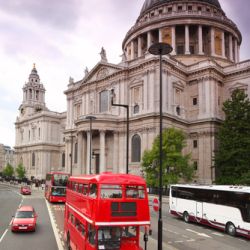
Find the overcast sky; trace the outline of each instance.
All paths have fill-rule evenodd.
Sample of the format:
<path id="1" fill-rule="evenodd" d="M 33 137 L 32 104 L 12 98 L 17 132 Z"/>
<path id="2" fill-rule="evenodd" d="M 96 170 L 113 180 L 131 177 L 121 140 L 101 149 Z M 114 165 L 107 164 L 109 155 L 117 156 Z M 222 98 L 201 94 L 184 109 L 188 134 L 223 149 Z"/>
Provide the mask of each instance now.
<path id="1" fill-rule="evenodd" d="M 134 24 L 145 0 L 27 0 L 0 0 L 0 143 L 13 147 L 15 143 L 15 127 L 14 123 L 18 114 L 18 109 L 22 101 L 22 88 L 28 77 L 35 62 L 42 83 L 46 89 L 46 104 L 50 110 L 61 112 L 66 111 L 66 99 L 63 91 L 67 89 L 68 80 L 71 75 L 75 81 L 82 80 L 86 66 L 90 70 L 99 62 L 101 47 L 105 48 L 108 60 L 112 63 L 120 63 L 122 51 L 121 46 L 126 33 Z M 241 60 L 250 59 L 250 48 L 249 44 L 250 36 L 249 27 L 250 19 L 249 14 L 250 0 L 220 0 L 221 5 L 227 16 L 235 22 L 242 33 L 243 41 L 241 48 Z"/>

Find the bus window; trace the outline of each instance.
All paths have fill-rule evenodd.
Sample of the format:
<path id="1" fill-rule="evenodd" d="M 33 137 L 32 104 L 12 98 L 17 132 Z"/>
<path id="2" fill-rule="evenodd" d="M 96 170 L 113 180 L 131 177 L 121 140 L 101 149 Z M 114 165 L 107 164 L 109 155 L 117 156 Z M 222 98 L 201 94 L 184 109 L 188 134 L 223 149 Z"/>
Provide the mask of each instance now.
<path id="1" fill-rule="evenodd" d="M 91 245 L 95 245 L 96 234 L 96 230 L 95 227 L 90 224 L 89 223 L 88 232 L 88 240 Z"/>
<path id="2" fill-rule="evenodd" d="M 52 185 L 57 186 L 65 186 L 67 185 L 68 175 L 64 174 L 66 175 L 62 174 L 54 174 L 54 184 Z"/>
<path id="3" fill-rule="evenodd" d="M 121 237 L 121 228 L 119 227 L 100 227 L 98 230 L 98 249 L 120 249 Z"/>
<path id="4" fill-rule="evenodd" d="M 78 228 L 80 232 L 84 237 L 85 235 L 85 231 L 86 233 L 85 228 L 85 227 L 81 222 L 79 225 L 79 228 Z"/>
<path id="5" fill-rule="evenodd" d="M 113 198 L 122 198 L 122 189 L 120 185 L 101 185 L 101 197 L 102 199 Z"/>
<path id="6" fill-rule="evenodd" d="M 145 190 L 143 186 L 126 186 L 126 198 L 135 198 L 144 199 L 145 197 Z"/>
<path id="7" fill-rule="evenodd" d="M 88 185 L 87 184 L 83 184 L 83 186 L 82 191 L 83 195 L 88 195 Z"/>
<path id="8" fill-rule="evenodd" d="M 52 187 L 51 190 L 51 194 L 54 196 L 65 196 L 66 192 L 66 189 L 65 188 L 57 187 Z"/>
<path id="9" fill-rule="evenodd" d="M 122 230 L 122 237 L 127 238 L 132 238 L 136 237 L 137 227 L 131 226 L 125 226 L 127 227 L 123 227 Z"/>
<path id="10" fill-rule="evenodd" d="M 95 184 L 90 184 L 90 189 L 89 193 L 90 197 L 96 198 L 97 196 L 97 185 Z"/>

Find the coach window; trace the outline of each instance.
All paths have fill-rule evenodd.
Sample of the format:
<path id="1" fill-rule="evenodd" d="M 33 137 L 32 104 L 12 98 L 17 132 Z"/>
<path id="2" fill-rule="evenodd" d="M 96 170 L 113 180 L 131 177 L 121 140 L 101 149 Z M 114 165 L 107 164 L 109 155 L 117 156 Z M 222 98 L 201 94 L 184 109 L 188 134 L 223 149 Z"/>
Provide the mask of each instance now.
<path id="1" fill-rule="evenodd" d="M 89 193 L 90 197 L 96 198 L 97 196 L 97 185 L 95 184 L 90 184 L 90 189 Z"/>

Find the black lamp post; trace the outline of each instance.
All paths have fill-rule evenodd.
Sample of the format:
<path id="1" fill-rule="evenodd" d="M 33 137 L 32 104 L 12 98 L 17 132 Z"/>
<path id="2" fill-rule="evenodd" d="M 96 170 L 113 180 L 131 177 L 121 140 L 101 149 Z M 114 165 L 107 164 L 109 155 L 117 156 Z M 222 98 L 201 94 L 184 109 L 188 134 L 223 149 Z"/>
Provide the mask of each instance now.
<path id="1" fill-rule="evenodd" d="M 90 121 L 90 135 L 89 150 L 89 173 L 92 174 L 91 172 L 93 171 L 91 171 L 92 165 L 92 121 L 96 119 L 96 118 L 97 117 L 93 116 L 89 115 L 91 116 L 87 116 L 84 118 Z"/>
<path id="2" fill-rule="evenodd" d="M 157 55 L 159 55 L 160 65 L 160 71 L 159 69 L 160 77 L 160 94 L 159 92 L 160 98 L 160 156 L 159 163 L 160 167 L 159 174 L 159 209 L 158 228 L 158 250 L 162 250 L 162 200 L 162 160 L 163 156 L 162 149 L 162 55 L 165 55 L 171 53 L 173 49 L 169 44 L 163 43 L 155 43 L 150 46 L 148 50 L 150 54 Z"/>
<path id="3" fill-rule="evenodd" d="M 129 161 L 128 162 L 129 154 L 129 105 L 121 104 L 115 104 L 113 103 L 113 99 L 115 95 L 114 93 L 114 89 L 111 89 L 111 106 L 115 106 L 122 107 L 126 108 L 127 113 L 126 126 L 127 127 L 126 132 L 126 172 L 128 175 L 129 171 L 128 163 Z"/>

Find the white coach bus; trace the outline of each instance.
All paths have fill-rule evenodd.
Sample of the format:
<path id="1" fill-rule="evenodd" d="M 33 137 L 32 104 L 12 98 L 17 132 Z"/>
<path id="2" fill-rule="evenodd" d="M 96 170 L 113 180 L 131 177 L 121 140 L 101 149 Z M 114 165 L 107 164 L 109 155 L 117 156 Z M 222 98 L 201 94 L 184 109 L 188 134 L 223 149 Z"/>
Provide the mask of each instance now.
<path id="1" fill-rule="evenodd" d="M 250 238 L 250 187 L 244 186 L 227 186 L 213 185 L 209 186 L 197 185 L 181 185 L 177 184 L 170 187 L 169 201 L 170 211 L 171 214 L 183 218 L 185 222 L 193 221 L 194 222 L 204 224 L 224 231 L 232 236 L 239 235 Z"/>

